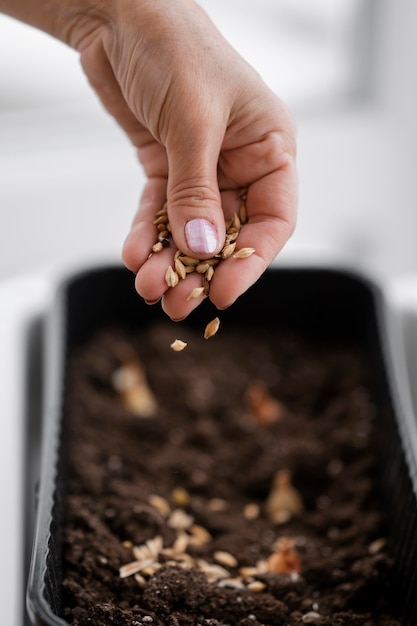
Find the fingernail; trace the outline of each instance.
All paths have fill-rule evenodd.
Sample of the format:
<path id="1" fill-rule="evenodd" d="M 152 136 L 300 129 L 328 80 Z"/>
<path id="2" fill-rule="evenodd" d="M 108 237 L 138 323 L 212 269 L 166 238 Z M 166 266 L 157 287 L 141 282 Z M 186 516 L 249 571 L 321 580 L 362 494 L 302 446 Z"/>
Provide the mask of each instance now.
<path id="1" fill-rule="evenodd" d="M 207 220 L 200 218 L 193 219 L 186 223 L 185 228 L 185 234 L 189 248 L 195 253 L 209 254 L 216 251 L 218 244 L 217 233 L 213 224 Z"/>

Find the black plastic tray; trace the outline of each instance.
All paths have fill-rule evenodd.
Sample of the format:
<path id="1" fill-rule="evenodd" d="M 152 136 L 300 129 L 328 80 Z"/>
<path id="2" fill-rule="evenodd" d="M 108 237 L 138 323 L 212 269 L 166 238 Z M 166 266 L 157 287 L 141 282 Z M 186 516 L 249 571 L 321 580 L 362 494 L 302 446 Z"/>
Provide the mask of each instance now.
<path id="1" fill-rule="evenodd" d="M 402 612 L 402 624 L 417 625 L 417 595 L 414 590 L 417 579 L 416 427 L 410 406 L 401 345 L 394 321 L 380 288 L 363 275 L 344 269 L 330 269 L 326 267 L 286 267 L 269 269 L 259 281 L 229 309 L 221 312 L 222 323 L 232 324 L 235 320 L 251 329 L 254 325 L 277 324 L 312 334 L 316 337 L 350 339 L 361 342 L 372 363 L 374 400 L 378 405 L 380 418 L 375 425 L 375 440 L 380 462 L 380 487 L 387 516 L 396 563 L 392 584 L 394 593 Z M 63 491 L 63 448 L 60 437 L 67 358 L 74 347 L 83 343 L 92 331 L 114 322 L 132 325 L 145 325 L 165 316 L 159 306 L 148 307 L 135 293 L 132 274 L 118 265 L 102 266 L 87 268 L 65 277 L 57 290 L 56 299 L 47 322 L 45 353 L 46 400 L 44 406 L 41 475 L 32 555 L 27 592 L 27 605 L 31 623 L 37 626 L 68 624 L 59 616 L 61 600 L 61 531 Z M 213 315 L 213 307 L 207 300 L 187 319 L 187 323 L 201 330 Z"/>

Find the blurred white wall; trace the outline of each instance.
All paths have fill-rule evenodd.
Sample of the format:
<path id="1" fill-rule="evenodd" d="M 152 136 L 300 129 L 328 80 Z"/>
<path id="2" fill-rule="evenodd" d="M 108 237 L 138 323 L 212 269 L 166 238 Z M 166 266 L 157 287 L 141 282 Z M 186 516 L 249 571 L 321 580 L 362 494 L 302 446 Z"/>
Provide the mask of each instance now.
<path id="1" fill-rule="evenodd" d="M 255 66 L 267 83 L 295 110 L 299 132 L 300 205 L 298 227 L 283 256 L 310 249 L 340 255 L 363 268 L 391 278 L 417 266 L 415 248 L 417 185 L 415 176 L 417 135 L 415 115 L 416 105 L 416 3 L 412 0 L 395 3 L 382 0 L 245 0 L 201 0 L 202 5 L 238 51 Z M 117 126 L 104 111 L 87 84 L 74 51 L 44 34 L 0 15 L 0 280 L 57 263 L 109 254 L 117 256 L 135 210 L 144 179 L 132 149 Z"/>

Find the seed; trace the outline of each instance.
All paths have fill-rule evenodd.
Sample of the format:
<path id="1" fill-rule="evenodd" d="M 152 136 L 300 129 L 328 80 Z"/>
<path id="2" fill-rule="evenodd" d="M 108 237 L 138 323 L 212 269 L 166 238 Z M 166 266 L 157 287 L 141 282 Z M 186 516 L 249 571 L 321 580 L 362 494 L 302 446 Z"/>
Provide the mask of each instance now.
<path id="1" fill-rule="evenodd" d="M 214 268 L 211 266 L 210 265 L 205 273 L 204 278 L 205 276 L 205 280 L 209 282 L 212 278 L 214 274 Z"/>
<path id="2" fill-rule="evenodd" d="M 220 321 L 218 317 L 217 317 L 207 324 L 207 325 L 204 332 L 204 336 L 205 340 L 210 338 L 216 334 L 218 330 L 220 325 Z"/>
<path id="3" fill-rule="evenodd" d="M 211 511 L 223 511 L 228 508 L 227 507 L 227 501 L 223 499 L 219 498 L 212 498 L 208 503 L 207 508 Z"/>
<path id="4" fill-rule="evenodd" d="M 161 568 L 161 564 L 158 562 L 153 562 L 141 570 L 144 575 L 149 576 L 153 576 L 153 574 L 155 574 L 157 570 Z"/>
<path id="5" fill-rule="evenodd" d="M 177 537 L 173 544 L 172 549 L 175 555 L 179 553 L 184 553 L 187 547 L 188 543 L 188 535 L 184 532 L 180 532 Z"/>
<path id="6" fill-rule="evenodd" d="M 254 503 L 250 503 L 245 506 L 243 510 L 243 514 L 246 519 L 251 520 L 257 519 L 260 513 L 260 508 L 258 504 Z"/>
<path id="7" fill-rule="evenodd" d="M 384 548 L 386 544 L 386 540 L 384 538 L 380 538 L 373 541 L 369 546 L 368 550 L 370 554 L 375 554 L 379 552 Z"/>
<path id="8" fill-rule="evenodd" d="M 158 215 L 157 216 L 153 223 L 158 226 L 161 224 L 165 225 L 167 221 L 167 214 L 165 213 L 160 213 L 162 214 Z"/>
<path id="9" fill-rule="evenodd" d="M 149 566 L 154 563 L 154 559 L 150 558 L 149 559 L 141 560 L 140 561 L 136 560 L 132 562 L 126 564 L 122 566 L 119 570 L 119 574 L 120 578 L 125 578 L 137 573 L 143 570 Z"/>
<path id="10" fill-rule="evenodd" d="M 213 556 L 214 556 L 215 561 L 216 561 L 221 565 L 225 566 L 226 567 L 236 567 L 238 563 L 236 558 L 230 553 L 226 551 L 216 551 Z"/>
<path id="11" fill-rule="evenodd" d="M 185 279 L 186 275 L 186 272 L 184 264 L 181 262 L 179 258 L 176 258 L 174 261 L 175 269 L 177 273 L 181 279 Z"/>
<path id="12" fill-rule="evenodd" d="M 287 537 L 281 537 L 278 543 L 278 550 L 269 557 L 267 562 L 269 571 L 282 574 L 288 574 L 301 571 L 301 563 L 297 552 L 295 548 L 293 538 Z"/>
<path id="13" fill-rule="evenodd" d="M 194 524 L 188 531 L 192 534 L 189 538 L 189 544 L 200 546 L 209 543 L 212 539 L 212 537 L 208 530 L 200 525 Z"/>
<path id="14" fill-rule="evenodd" d="M 197 298 L 204 292 L 204 287 L 197 287 L 199 288 L 194 288 L 190 293 L 187 298 L 187 301 Z"/>
<path id="15" fill-rule="evenodd" d="M 222 249 L 221 254 L 222 259 L 226 259 L 230 257 L 233 253 L 236 247 L 236 242 L 234 242 L 227 245 Z"/>
<path id="16" fill-rule="evenodd" d="M 169 504 L 167 500 L 161 496 L 155 494 L 151 494 L 148 499 L 148 501 L 162 516 L 166 517 L 170 513 L 171 509 Z"/>
<path id="17" fill-rule="evenodd" d="M 171 344 L 171 349 L 177 352 L 182 351 L 187 345 L 187 343 L 179 339 L 175 339 Z"/>
<path id="18" fill-rule="evenodd" d="M 197 560 L 197 564 L 200 570 L 203 571 L 210 583 L 218 580 L 222 578 L 229 578 L 230 574 L 225 568 L 219 565 L 209 563 L 202 559 Z"/>
<path id="19" fill-rule="evenodd" d="M 240 578 L 227 578 L 219 581 L 218 584 L 219 587 L 226 587 L 234 589 L 245 589 L 245 586 Z"/>
<path id="20" fill-rule="evenodd" d="M 209 294 L 210 288 L 210 284 L 205 275 L 203 278 L 203 285 L 204 295 L 208 296 Z"/>
<path id="21" fill-rule="evenodd" d="M 192 516 L 188 515 L 184 510 L 180 509 L 175 509 L 171 514 L 168 521 L 168 527 L 178 530 L 186 530 L 192 526 L 194 520 Z"/>
<path id="22" fill-rule="evenodd" d="M 149 551 L 150 555 L 157 557 L 163 547 L 163 541 L 162 536 L 158 535 L 151 539 L 147 540 L 145 544 Z"/>
<path id="23" fill-rule="evenodd" d="M 176 507 L 186 507 L 189 502 L 189 495 L 185 488 L 179 487 L 175 487 L 177 488 L 174 488 L 171 494 L 171 498 Z"/>
<path id="24" fill-rule="evenodd" d="M 242 248 L 233 254 L 233 258 L 240 259 L 247 258 L 252 255 L 255 251 L 255 249 L 250 247 L 244 247 L 246 248 Z"/>
<path id="25" fill-rule="evenodd" d="M 266 588 L 266 584 L 261 581 L 256 580 L 249 582 L 246 586 L 248 590 L 254 592 L 258 592 L 262 591 Z"/>
<path id="26" fill-rule="evenodd" d="M 140 417 L 153 417 L 156 413 L 158 408 L 158 404 L 154 395 L 147 382 L 144 370 L 141 364 L 137 360 L 132 360 L 127 362 L 114 371 L 112 378 L 112 383 L 113 387 L 120 395 L 122 401 L 127 409 Z"/>
<path id="27" fill-rule="evenodd" d="M 321 619 L 321 615 L 318 612 L 314 611 L 310 611 L 302 616 L 302 622 L 306 624 L 310 624 L 311 623 L 313 624 L 317 622 Z"/>
<path id="28" fill-rule="evenodd" d="M 246 579 L 251 578 L 256 575 L 260 573 L 258 569 L 255 567 L 248 566 L 244 566 L 239 569 L 240 574 Z"/>
<path id="29" fill-rule="evenodd" d="M 200 263 L 199 259 L 185 255 L 183 255 L 179 257 L 181 261 L 184 265 L 193 266 L 195 266 L 199 264 Z"/>
<path id="30" fill-rule="evenodd" d="M 174 287 L 178 284 L 179 280 L 178 274 L 175 272 L 171 266 L 168 266 L 165 276 L 166 284 L 167 282 L 168 287 Z"/>
<path id="31" fill-rule="evenodd" d="M 139 546 L 133 546 L 132 551 L 134 557 L 137 561 L 141 561 L 150 557 L 151 556 L 149 548 L 145 545 L 143 544 Z"/>
<path id="32" fill-rule="evenodd" d="M 135 579 L 138 584 L 142 587 L 146 585 L 146 580 L 141 574 L 137 573 L 134 576 Z"/>
<path id="33" fill-rule="evenodd" d="M 281 523 L 288 520 L 291 516 L 300 513 L 303 509 L 303 503 L 299 493 L 292 484 L 292 476 L 290 470 L 282 469 L 275 473 L 271 490 L 266 502 L 266 511 L 272 523 Z"/>
<path id="34" fill-rule="evenodd" d="M 160 252 L 163 248 L 164 247 L 162 243 L 159 241 L 152 246 L 152 250 L 155 254 L 156 253 Z"/>

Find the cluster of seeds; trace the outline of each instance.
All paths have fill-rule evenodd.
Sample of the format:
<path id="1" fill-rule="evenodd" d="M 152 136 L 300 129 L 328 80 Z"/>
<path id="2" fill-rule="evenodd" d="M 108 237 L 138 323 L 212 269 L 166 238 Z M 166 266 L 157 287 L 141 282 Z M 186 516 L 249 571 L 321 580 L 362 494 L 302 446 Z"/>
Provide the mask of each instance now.
<path id="1" fill-rule="evenodd" d="M 194 521 L 194 517 L 182 508 L 188 504 L 190 495 L 183 489 L 179 488 L 173 491 L 172 497 L 175 507 L 171 508 L 170 503 L 160 495 L 152 494 L 149 498 L 149 504 L 165 518 L 167 526 L 176 531 L 176 536 L 171 546 L 165 546 L 160 534 L 140 545 L 133 545 L 128 541 L 123 544 L 132 549 L 133 560 L 121 566 L 118 573 L 121 578 L 133 576 L 140 586 L 145 586 L 148 580 L 162 567 L 176 566 L 186 569 L 195 568 L 204 573 L 208 581 L 222 587 L 228 587 L 261 593 L 266 587 L 266 583 L 258 578 L 267 573 L 288 574 L 296 577 L 301 570 L 301 563 L 295 545 L 294 539 L 289 537 L 280 537 L 271 548 L 272 552 L 268 559 L 260 560 L 253 566 L 239 566 L 238 558 L 229 552 L 222 550 L 213 551 L 211 562 L 205 559 L 192 556 L 186 549 L 197 548 L 210 544 L 212 537 L 208 530 Z M 249 520 L 254 519 L 260 512 L 259 506 L 254 503 L 248 503 L 242 514 Z M 220 510 L 228 504 L 220 499 L 213 499 L 207 504 L 210 510 Z"/>
<path id="2" fill-rule="evenodd" d="M 243 189 L 240 194 L 241 204 L 238 212 L 234 214 L 232 218 L 225 223 L 225 239 L 221 252 L 208 259 L 200 259 L 186 255 L 179 250 L 175 252 L 173 264 L 168 266 L 165 275 L 165 280 L 168 287 L 173 288 L 189 274 L 196 272 L 202 276 L 202 285 L 193 289 L 187 296 L 187 300 L 195 299 L 202 295 L 209 296 L 210 284 L 216 267 L 221 261 L 231 257 L 238 259 L 248 258 L 255 252 L 254 248 L 247 247 L 236 250 L 238 236 L 242 227 L 247 221 L 247 209 L 246 204 L 247 190 Z M 170 245 L 171 233 L 167 210 L 167 203 L 165 202 L 163 208 L 157 212 L 154 222 L 158 231 L 157 240 L 152 247 L 152 252 L 157 253 Z M 219 327 L 219 321 L 217 317 L 206 326 L 204 336 L 207 340 L 216 333 Z M 171 348 L 175 351 L 182 351 L 188 344 L 178 339 L 171 344 Z"/>

